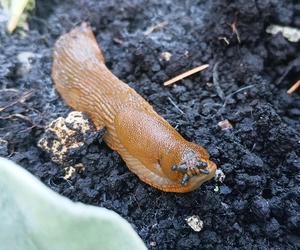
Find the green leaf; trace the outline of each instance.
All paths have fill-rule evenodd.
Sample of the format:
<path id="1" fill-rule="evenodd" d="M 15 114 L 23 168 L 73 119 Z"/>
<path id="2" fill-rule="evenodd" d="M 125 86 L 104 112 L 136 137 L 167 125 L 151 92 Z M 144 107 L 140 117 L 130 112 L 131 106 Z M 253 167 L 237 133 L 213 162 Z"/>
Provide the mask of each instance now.
<path id="1" fill-rule="evenodd" d="M 146 249 L 145 245 L 127 221 L 114 212 L 103 208 L 85 205 L 81 203 L 75 203 L 51 190 L 24 169 L 10 161 L 0 157 L 0 249 L 4 250 L 107 250 L 114 249 L 127 250 L 133 250 Z"/>
<path id="2" fill-rule="evenodd" d="M 9 33 L 11 33 L 15 30 L 17 26 L 22 27 L 26 27 L 27 25 L 26 20 L 27 16 L 27 12 L 34 9 L 35 7 L 35 0 L 0 0 L 1 5 L 9 14 L 9 19 L 7 25 L 7 29 Z"/>

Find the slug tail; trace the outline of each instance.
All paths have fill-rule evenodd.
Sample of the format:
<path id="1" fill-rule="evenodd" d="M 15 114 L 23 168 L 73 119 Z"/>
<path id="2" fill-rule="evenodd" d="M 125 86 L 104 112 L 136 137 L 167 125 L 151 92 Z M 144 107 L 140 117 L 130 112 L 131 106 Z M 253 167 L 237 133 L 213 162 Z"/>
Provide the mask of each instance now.
<path id="1" fill-rule="evenodd" d="M 54 58 L 52 70 L 52 76 L 56 88 L 68 105 L 77 110 L 90 113 L 91 109 L 90 104 L 95 100 L 89 99 L 93 96 L 92 93 L 94 92 L 93 87 L 101 82 L 95 75 L 95 72 L 100 72 L 105 68 L 103 55 L 96 41 L 91 28 L 86 22 L 60 37 L 55 44 L 54 51 Z"/>

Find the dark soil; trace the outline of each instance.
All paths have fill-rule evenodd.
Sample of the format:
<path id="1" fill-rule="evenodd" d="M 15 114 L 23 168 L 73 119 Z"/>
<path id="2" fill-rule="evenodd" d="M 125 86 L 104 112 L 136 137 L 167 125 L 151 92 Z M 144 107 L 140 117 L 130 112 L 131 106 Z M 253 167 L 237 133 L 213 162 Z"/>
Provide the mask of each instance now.
<path id="1" fill-rule="evenodd" d="M 300 76 L 300 45 L 287 40 L 280 34 L 273 36 L 264 31 L 270 23 L 300 27 L 300 3 L 296 0 L 269 0 L 261 1 L 249 0 L 181 1 L 109 0 L 101 1 L 81 0 L 77 1 L 37 1 L 37 8 L 29 20 L 30 30 L 24 38 L 18 32 L 10 36 L 4 32 L 4 22 L 0 28 L 0 95 L 0 107 L 6 107 L 0 114 L 0 154 L 22 165 L 52 189 L 72 200 L 112 209 L 122 215 L 131 223 L 150 249 L 299 249 L 300 245 L 300 97 L 299 92 L 289 95 L 285 92 Z M 163 193 L 146 185 L 130 172 L 118 154 L 107 147 L 104 142 L 90 144 L 86 154 L 77 159 L 87 167 L 84 172 L 78 173 L 69 181 L 64 180 L 62 167 L 50 161 L 49 157 L 36 146 L 43 133 L 45 124 L 60 116 L 66 116 L 70 110 L 54 90 L 51 78 L 52 50 L 55 39 L 83 21 L 89 21 L 92 25 L 106 57 L 107 64 L 116 75 L 136 89 L 164 117 L 185 137 L 207 148 L 213 159 L 226 176 L 223 183 L 210 181 L 194 192 L 183 194 Z M 162 86 L 163 81 L 205 62 L 210 64 L 209 69 L 169 87 Z M 31 71 L 25 74 L 20 71 L 21 64 L 16 57 L 20 52 L 31 52 L 36 55 L 31 61 Z M 198 214 L 205 224 L 202 232 L 195 232 L 186 224 L 185 217 Z M 222 131 L 217 124 L 227 118 L 234 128 Z M 172 56 L 170 61 L 161 60 L 161 52 L 170 52 Z M 240 40 L 230 26 L 235 20 Z M 162 23 L 162 27 L 150 30 L 149 28 Z"/>

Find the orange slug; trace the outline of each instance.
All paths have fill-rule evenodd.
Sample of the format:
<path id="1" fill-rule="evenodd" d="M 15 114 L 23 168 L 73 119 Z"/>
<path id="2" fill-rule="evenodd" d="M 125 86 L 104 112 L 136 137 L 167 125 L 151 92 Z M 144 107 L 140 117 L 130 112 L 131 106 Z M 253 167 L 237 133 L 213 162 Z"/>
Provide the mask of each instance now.
<path id="1" fill-rule="evenodd" d="M 142 181 L 158 189 L 168 192 L 188 192 L 197 188 L 204 182 L 215 176 L 216 164 L 209 160 L 209 155 L 203 147 L 187 141 L 164 119 L 156 113 L 150 104 L 133 89 L 119 79 L 106 67 L 103 56 L 89 25 L 84 24 L 63 35 L 57 40 L 54 50 L 54 59 L 52 71 L 52 76 L 57 90 L 68 105 L 74 109 L 88 114 L 97 128 L 106 127 L 104 140 L 110 148 L 118 152 L 130 170 L 136 174 Z"/>

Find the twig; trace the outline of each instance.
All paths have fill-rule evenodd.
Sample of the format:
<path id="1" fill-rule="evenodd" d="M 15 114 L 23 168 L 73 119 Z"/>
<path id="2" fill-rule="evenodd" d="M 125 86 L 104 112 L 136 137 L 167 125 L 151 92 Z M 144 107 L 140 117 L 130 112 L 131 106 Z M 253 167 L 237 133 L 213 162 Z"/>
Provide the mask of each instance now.
<path id="1" fill-rule="evenodd" d="M 289 64 L 280 78 L 278 78 L 277 82 L 276 80 L 276 85 L 279 85 L 289 73 L 292 69 L 293 69 L 294 65 L 292 62 L 291 64 Z"/>
<path id="2" fill-rule="evenodd" d="M 169 96 L 168 98 L 167 98 L 170 102 L 181 114 L 185 114 L 176 104 Z"/>
<path id="3" fill-rule="evenodd" d="M 288 94 L 292 94 L 294 92 L 299 88 L 300 88 L 300 80 L 298 80 L 295 84 L 290 87 L 287 91 Z"/>
<path id="4" fill-rule="evenodd" d="M 26 121 L 32 125 L 31 129 L 32 128 L 36 127 L 39 128 L 44 129 L 44 126 L 36 124 L 29 118 L 21 114 L 11 114 L 13 115 L 6 116 L 4 117 L 0 116 L 0 120 L 7 120 L 15 118 L 18 118 L 23 120 Z"/>
<path id="5" fill-rule="evenodd" d="M 254 84 L 250 85 L 249 85 L 239 89 L 236 91 L 232 93 L 227 96 L 226 95 L 226 99 L 240 92 L 253 87 L 256 85 Z"/>
<path id="6" fill-rule="evenodd" d="M 213 83 L 216 89 L 217 93 L 220 98 L 220 99 L 224 101 L 225 97 L 225 95 L 219 84 L 219 79 L 218 68 L 219 64 L 218 62 L 214 65 L 213 70 Z"/>
<path id="7" fill-rule="evenodd" d="M 203 65 L 202 65 L 194 68 L 179 75 L 165 82 L 164 81 L 164 86 L 167 86 L 172 84 L 185 78 L 198 72 L 202 71 L 210 66 L 207 64 Z"/>
<path id="8" fill-rule="evenodd" d="M 14 118 L 19 118 L 28 122 L 32 124 L 34 123 L 27 117 L 21 114 L 11 114 L 13 115 L 5 116 L 0 116 L 0 119 L 3 120 L 8 120 Z"/>
<path id="9" fill-rule="evenodd" d="M 19 90 L 12 88 L 3 88 L 5 89 L 1 89 L 0 92 L 13 92 L 18 93 L 19 91 Z"/>
<path id="10" fill-rule="evenodd" d="M 148 29 L 143 33 L 147 36 L 154 32 L 155 31 L 157 31 L 161 29 L 167 25 L 169 23 L 166 21 L 162 21 L 164 22 L 161 22 L 155 25 L 148 28 Z"/>
<path id="11" fill-rule="evenodd" d="M 19 98 L 15 101 L 3 107 L 0 107 L 0 112 L 1 112 L 10 107 L 13 106 L 18 103 L 23 103 L 28 99 L 35 93 L 33 92 L 35 91 L 31 90 L 27 92 L 26 92 Z"/>
<path id="12" fill-rule="evenodd" d="M 121 45 L 125 42 L 124 41 L 116 37 L 112 39 L 114 40 L 113 41 L 118 44 L 122 44 Z"/>
<path id="13" fill-rule="evenodd" d="M 217 40 L 223 40 L 226 44 L 227 46 L 231 44 L 230 43 L 227 38 L 228 37 L 222 36 L 217 38 L 219 39 Z"/>
<path id="14" fill-rule="evenodd" d="M 212 117 L 216 116 L 218 114 L 226 107 L 228 99 L 232 96 L 240 92 L 253 87 L 256 85 L 254 84 L 250 85 L 249 85 L 239 89 L 232 93 L 226 96 L 223 104 L 218 110 Z"/>
<path id="15" fill-rule="evenodd" d="M 237 15 L 236 15 L 234 20 L 232 24 L 231 23 L 231 27 L 234 34 L 235 33 L 237 37 L 238 43 L 241 43 L 241 41 L 239 33 L 237 27 Z"/>
<path id="16" fill-rule="evenodd" d="M 234 95 L 247 89 L 251 88 L 255 86 L 255 84 L 251 84 L 253 85 L 249 85 L 239 89 L 236 91 L 230 94 L 225 97 L 225 100 L 222 107 L 223 109 L 227 104 L 228 99 Z"/>

